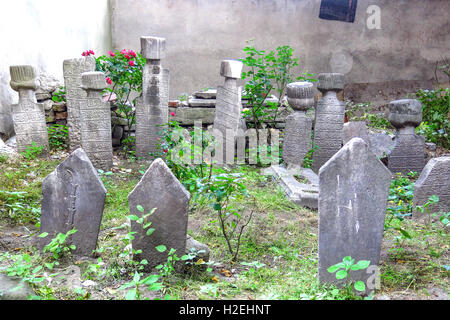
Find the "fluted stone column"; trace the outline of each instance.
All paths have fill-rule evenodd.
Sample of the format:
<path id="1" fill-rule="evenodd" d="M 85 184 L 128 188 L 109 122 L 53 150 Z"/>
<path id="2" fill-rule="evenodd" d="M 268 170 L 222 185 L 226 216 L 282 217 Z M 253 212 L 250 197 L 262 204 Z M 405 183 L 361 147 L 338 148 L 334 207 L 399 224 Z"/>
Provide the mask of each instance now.
<path id="1" fill-rule="evenodd" d="M 37 103 L 35 92 L 39 85 L 37 79 L 37 74 L 36 69 L 32 66 L 25 65 L 21 66 L 10 66 L 11 81 L 10 84 L 12 89 L 19 93 L 19 100 L 18 104 L 12 106 L 12 114 L 17 140 L 17 146 L 18 152 L 23 152 L 35 142 L 35 146 L 44 146 L 43 154 L 48 154 L 49 150 L 48 135 L 45 118 L 45 112 L 42 104 Z"/>
<path id="2" fill-rule="evenodd" d="M 311 147 L 311 136 L 312 120 L 306 117 L 306 111 L 315 104 L 313 83 L 308 82 L 296 82 L 287 85 L 287 98 L 290 106 L 294 109 L 294 113 L 290 114 L 286 119 L 286 123 L 283 147 L 283 160 L 289 165 L 301 166 L 304 158 L 310 149 Z"/>
<path id="3" fill-rule="evenodd" d="M 81 88 L 81 74 L 85 72 L 90 72 L 95 71 L 96 62 L 94 57 L 88 56 L 86 57 L 64 60 L 63 65 L 64 80 L 66 92 L 67 110 L 67 123 L 69 135 L 69 145 L 71 152 L 81 146 L 81 134 L 80 111 L 81 106 L 86 105 L 86 91 Z"/>
<path id="4" fill-rule="evenodd" d="M 338 100 L 337 95 L 338 91 L 343 90 L 344 86 L 344 75 L 339 73 L 323 73 L 318 75 L 318 88 L 323 94 L 322 99 L 317 103 L 315 116 L 314 137 L 314 143 L 318 148 L 313 155 L 313 171 L 318 172 L 321 166 L 327 161 L 342 147 L 343 135 L 343 129 L 345 110 L 345 103 Z"/>
<path id="5" fill-rule="evenodd" d="M 394 147 L 388 157 L 388 168 L 394 173 L 400 172 L 405 175 L 411 171 L 420 173 L 425 165 L 425 142 L 424 138 L 415 134 L 415 128 L 422 122 L 422 104 L 417 99 L 404 99 L 393 101 L 389 104 L 389 120 L 393 126 L 397 129 Z"/>
<path id="6" fill-rule="evenodd" d="M 112 166 L 112 155 L 111 120 L 110 106 L 108 102 L 103 102 L 102 96 L 102 92 L 107 86 L 104 72 L 87 72 L 82 74 L 82 88 L 87 92 L 86 104 L 80 106 L 81 137 L 82 147 L 88 156 L 95 168 L 105 170 L 109 170 Z"/>
<path id="7" fill-rule="evenodd" d="M 242 109 L 241 98 L 242 92 L 241 87 L 237 87 L 237 79 L 241 78 L 243 63 L 236 60 L 225 60 L 221 62 L 220 75 L 226 78 L 223 86 L 218 86 L 217 91 L 216 106 L 214 124 L 214 129 L 221 131 L 223 136 L 224 160 L 228 163 L 234 162 L 234 154 L 235 140 L 242 126 Z"/>
<path id="8" fill-rule="evenodd" d="M 165 52 L 166 42 L 164 38 L 154 37 L 141 37 L 141 47 L 143 57 L 147 59 L 143 72 L 143 84 L 142 98 L 136 100 L 136 156 L 148 159 L 154 159 L 149 153 L 157 153 L 157 148 L 159 133 L 164 129 L 164 125 L 168 123 L 169 80 L 169 70 L 162 68 L 161 59 L 165 58 Z"/>

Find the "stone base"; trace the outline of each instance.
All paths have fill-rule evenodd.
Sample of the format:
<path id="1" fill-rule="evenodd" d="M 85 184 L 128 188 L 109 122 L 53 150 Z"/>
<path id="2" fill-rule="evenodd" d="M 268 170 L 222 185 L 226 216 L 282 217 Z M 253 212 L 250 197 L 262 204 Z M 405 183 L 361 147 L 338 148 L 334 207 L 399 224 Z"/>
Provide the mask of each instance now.
<path id="1" fill-rule="evenodd" d="M 283 188 L 288 198 L 298 205 L 312 209 L 318 209 L 319 184 L 319 180 L 317 175 L 310 169 L 292 166 L 287 169 L 281 166 L 277 165 L 262 170 L 262 174 L 271 176 L 278 181 L 279 185 Z M 298 176 L 305 180 L 305 184 L 300 182 L 294 176 Z"/>

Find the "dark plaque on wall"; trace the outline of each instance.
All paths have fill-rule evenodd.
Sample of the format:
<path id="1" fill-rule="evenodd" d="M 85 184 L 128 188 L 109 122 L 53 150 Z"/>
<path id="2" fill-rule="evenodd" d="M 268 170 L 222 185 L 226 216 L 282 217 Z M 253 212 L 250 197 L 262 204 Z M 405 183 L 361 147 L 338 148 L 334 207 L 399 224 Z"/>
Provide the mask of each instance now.
<path id="1" fill-rule="evenodd" d="M 340 21 L 349 22 L 353 23 L 354 22 L 357 5 L 357 0 L 322 0 L 321 3 L 319 18 L 329 20 L 335 20 Z"/>

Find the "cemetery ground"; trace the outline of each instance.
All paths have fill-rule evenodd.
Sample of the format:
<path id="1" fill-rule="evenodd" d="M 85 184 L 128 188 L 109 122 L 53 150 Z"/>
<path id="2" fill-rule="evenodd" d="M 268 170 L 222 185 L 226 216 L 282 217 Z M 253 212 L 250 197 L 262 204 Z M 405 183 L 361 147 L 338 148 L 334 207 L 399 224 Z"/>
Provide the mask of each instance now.
<path id="1" fill-rule="evenodd" d="M 99 172 L 107 192 L 106 201 L 95 258 L 78 258 L 69 254 L 70 250 L 57 260 L 49 253 L 40 253 L 33 241 L 39 233 L 39 223 L 42 179 L 50 173 L 67 157 L 68 153 L 58 151 L 49 159 L 10 159 L 5 156 L 0 158 L 0 184 L 2 188 L 0 195 L 0 266 L 6 267 L 32 282 L 38 278 L 43 280 L 32 284 L 34 299 L 125 299 L 128 292 L 137 288 L 141 298 L 198 299 L 304 299 L 308 300 L 343 299 L 363 299 L 347 290 L 319 284 L 317 276 L 318 260 L 318 212 L 291 203 L 271 177 L 260 174 L 260 167 L 241 165 L 231 169 L 243 174 L 243 183 L 254 200 L 235 200 L 234 207 L 243 209 L 244 216 L 254 213 L 242 237 L 238 259 L 233 263 L 220 227 L 216 221 L 216 214 L 206 199 L 190 199 L 188 234 L 210 248 L 210 263 L 202 270 L 201 266 L 186 274 L 168 272 L 162 278 L 162 287 L 155 291 L 147 291 L 148 285 L 136 285 L 135 268 L 129 256 L 121 256 L 127 245 L 129 207 L 127 198 L 151 162 L 138 162 L 127 159 L 116 153 L 112 172 Z M 407 218 L 402 221 L 393 218 L 387 213 L 380 265 L 380 289 L 375 292 L 373 299 L 444 299 L 449 291 L 449 273 L 450 257 L 448 229 L 437 218 L 428 224 Z M 399 178 L 391 186 L 391 195 L 395 194 L 404 201 L 395 203 L 406 207 L 412 203 L 407 193 L 412 182 L 407 178 Z M 134 284 L 124 288 L 124 284 L 134 282 Z"/>

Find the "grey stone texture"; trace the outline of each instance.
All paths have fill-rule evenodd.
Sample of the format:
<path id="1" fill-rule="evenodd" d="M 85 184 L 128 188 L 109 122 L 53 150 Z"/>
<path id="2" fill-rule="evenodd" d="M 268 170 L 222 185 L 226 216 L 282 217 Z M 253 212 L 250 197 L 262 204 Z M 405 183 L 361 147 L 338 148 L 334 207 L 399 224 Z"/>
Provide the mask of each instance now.
<path id="1" fill-rule="evenodd" d="M 323 73 L 318 75 L 318 88 L 323 94 L 316 107 L 314 130 L 314 143 L 318 148 L 313 155 L 313 161 L 312 169 L 317 173 L 321 166 L 327 161 L 342 147 L 344 118 L 345 112 L 345 103 L 338 100 L 337 96 L 337 92 L 343 89 L 344 81 L 344 75 L 339 73 Z"/>
<path id="2" fill-rule="evenodd" d="M 345 144 L 353 138 L 358 137 L 364 140 L 370 147 L 370 140 L 365 121 L 352 121 L 350 122 L 344 123 L 343 128 L 343 144 Z"/>
<path id="3" fill-rule="evenodd" d="M 242 92 L 241 87 L 237 87 L 237 79 L 241 77 L 243 62 L 232 60 L 225 60 L 221 62 L 220 74 L 225 77 L 225 82 L 223 86 L 218 86 L 217 91 L 217 96 L 214 123 L 214 129 L 219 131 L 223 134 L 224 161 L 228 162 L 235 159 L 230 154 L 232 150 L 234 156 L 234 149 L 235 141 L 238 135 L 241 135 L 240 129 L 242 129 L 242 103 L 241 105 Z"/>
<path id="4" fill-rule="evenodd" d="M 288 164 L 298 165 L 301 166 L 306 155 L 311 148 L 311 135 L 312 121 L 306 115 L 306 111 L 315 104 L 315 96 L 313 84 L 309 82 L 296 82 L 287 85 L 287 94 L 289 105 L 294 109 L 294 113 L 288 116 L 287 115 L 284 134 L 283 151 L 283 160 Z"/>
<path id="5" fill-rule="evenodd" d="M 106 190 L 87 154 L 82 148 L 78 148 L 70 154 L 68 158 L 63 162 L 51 173 L 42 181 L 42 193 L 41 220 L 40 233 L 46 232 L 50 234 L 44 238 L 39 238 L 39 243 L 42 249 L 57 233 L 65 233 L 74 228 L 78 231 L 69 237 L 70 242 L 76 246 L 75 254 L 87 256 L 91 255 L 92 251 L 96 249 L 98 235 L 102 218 L 106 194 Z"/>
<path id="6" fill-rule="evenodd" d="M 136 156 L 148 159 L 152 159 L 151 154 L 157 153 L 157 144 L 160 133 L 164 129 L 164 125 L 168 123 L 169 119 L 168 114 L 169 90 L 169 70 L 162 68 L 161 59 L 165 57 L 165 50 L 166 42 L 164 38 L 154 37 L 141 37 L 141 45 L 143 56 L 146 60 L 143 72 L 143 88 L 142 97 L 136 100 Z"/>
<path id="7" fill-rule="evenodd" d="M 36 295 L 29 285 L 21 279 L 17 277 L 9 277 L 0 273 L 0 300 L 28 300 L 28 297 Z"/>
<path id="8" fill-rule="evenodd" d="M 423 137 L 415 134 L 414 128 L 419 125 L 422 120 L 422 107 L 420 101 L 413 99 L 393 100 L 389 105 L 389 120 L 397 130 L 395 140 L 395 144 L 391 152 L 388 157 L 388 168 L 394 173 L 400 172 L 405 175 L 411 171 L 420 173 L 425 165 L 425 141 Z"/>
<path id="9" fill-rule="evenodd" d="M 18 104 L 12 106 L 12 116 L 14 123 L 14 130 L 16 134 L 18 152 L 23 152 L 34 143 L 38 146 L 44 146 L 43 155 L 48 155 L 49 151 L 48 135 L 45 118 L 44 108 L 42 104 L 37 103 L 35 92 L 38 87 L 37 74 L 36 69 L 32 66 L 25 65 L 23 66 L 10 66 L 11 81 L 10 84 L 12 89 L 19 93 L 19 100 Z"/>
<path id="10" fill-rule="evenodd" d="M 428 200 L 430 196 L 435 195 L 439 196 L 439 202 L 436 204 L 430 207 L 431 212 L 450 212 L 450 156 L 442 156 L 444 157 L 432 158 L 424 168 L 415 184 L 414 191 L 414 197 L 413 202 L 415 206 L 424 205 Z M 424 215 L 416 210 L 413 215 L 415 218 Z"/>
<path id="11" fill-rule="evenodd" d="M 104 73 L 100 72 L 87 72 L 82 74 L 82 88 L 87 92 L 86 103 L 80 106 L 81 138 L 82 146 L 92 162 L 95 168 L 107 171 L 111 169 L 113 156 L 111 130 L 111 115 L 109 103 L 102 100 L 102 92 L 107 86 Z"/>
<path id="12" fill-rule="evenodd" d="M 155 212 L 147 219 L 146 223 L 151 221 L 151 228 L 156 229 L 151 235 L 147 236 L 141 225 L 134 221 L 131 221 L 131 227 L 133 232 L 137 232 L 132 243 L 133 250 L 142 250 L 142 253 L 133 257 L 136 261 L 147 260 L 146 270 L 150 271 L 154 267 L 167 261 L 167 256 L 168 252 L 171 248 L 175 249 L 178 256 L 180 257 L 185 253 L 186 247 L 188 216 L 188 209 L 190 197 L 189 193 L 173 174 L 161 158 L 154 160 L 140 181 L 135 187 L 128 197 L 129 208 L 132 215 L 136 215 L 140 217 L 143 215 L 137 208 L 138 204 L 144 208 L 145 214 L 156 208 Z M 154 248 L 160 245 L 167 246 L 167 251 L 161 253 Z"/>
<path id="13" fill-rule="evenodd" d="M 319 282 L 324 283 L 335 283 L 342 286 L 342 280 L 337 282 L 335 275 L 326 271 L 329 267 L 342 261 L 344 257 L 351 256 L 356 262 L 360 260 L 369 260 L 371 265 L 377 266 L 379 262 L 388 194 L 392 174 L 370 150 L 368 145 L 360 138 L 355 138 L 350 141 L 320 168 L 319 175 L 319 201 L 318 205 L 319 217 Z M 365 282 L 370 275 L 365 270 L 351 271 L 351 280 L 361 280 Z"/>
<path id="14" fill-rule="evenodd" d="M 91 72 L 95 70 L 96 63 L 94 58 L 90 56 L 85 57 L 65 60 L 64 59 L 63 66 L 64 81 L 66 90 L 67 112 L 67 123 L 69 134 L 69 146 L 71 151 L 72 151 L 81 146 L 81 133 L 80 110 L 81 107 L 86 104 L 87 93 L 81 88 L 82 80 L 81 74 L 85 72 Z"/>

